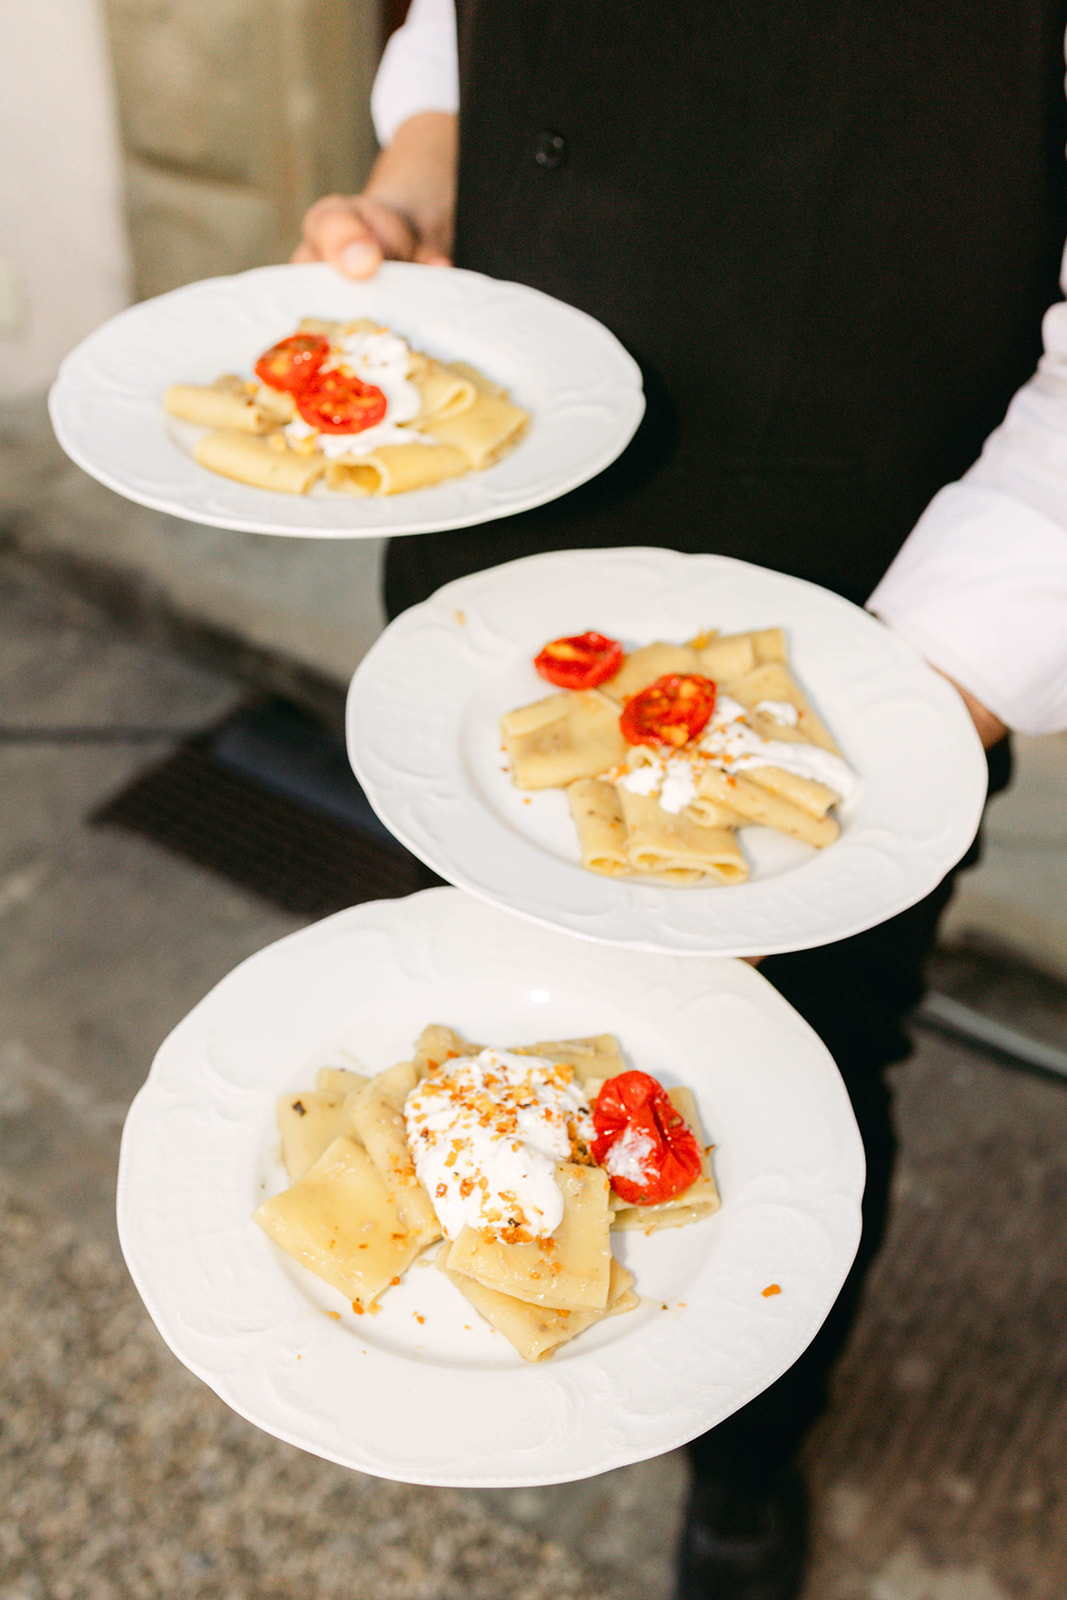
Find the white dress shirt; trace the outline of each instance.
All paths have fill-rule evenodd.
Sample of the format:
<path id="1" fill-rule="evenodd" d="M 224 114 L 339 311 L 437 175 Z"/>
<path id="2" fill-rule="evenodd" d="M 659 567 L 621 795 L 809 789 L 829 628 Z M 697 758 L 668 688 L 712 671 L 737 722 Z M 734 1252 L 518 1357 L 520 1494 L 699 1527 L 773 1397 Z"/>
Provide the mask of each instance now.
<path id="1" fill-rule="evenodd" d="M 386 45 L 372 89 L 371 111 L 379 143 L 384 147 L 390 143 L 399 125 L 412 115 L 427 111 L 457 112 L 459 99 L 458 70 L 454 0 L 412 0 L 405 23 L 391 35 Z"/>
<path id="2" fill-rule="evenodd" d="M 1057 302 L 1044 318 L 1044 352 L 1036 375 L 1015 395 L 1003 423 L 988 439 L 981 456 L 961 480 L 936 494 L 867 603 L 870 608 L 935 666 L 950 675 L 1011 728 L 1033 736 L 1067 729 L 1067 305 Z M 380 142 L 388 145 L 400 123 L 421 110 L 457 111 L 459 98 L 454 0 L 414 0 L 406 22 L 388 41 L 373 89 L 372 111 Z M 1067 294 L 1067 251 L 1060 281 Z"/>

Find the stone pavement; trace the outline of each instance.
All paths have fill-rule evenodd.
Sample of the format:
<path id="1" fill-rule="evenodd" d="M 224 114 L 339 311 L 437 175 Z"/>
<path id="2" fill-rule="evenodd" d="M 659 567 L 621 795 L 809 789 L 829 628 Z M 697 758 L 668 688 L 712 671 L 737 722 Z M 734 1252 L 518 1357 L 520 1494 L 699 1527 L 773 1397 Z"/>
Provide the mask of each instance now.
<path id="1" fill-rule="evenodd" d="M 222 974 L 301 920 L 134 834 L 92 826 L 89 815 L 192 730 L 209 727 L 244 700 L 250 683 L 279 685 L 332 716 L 352 661 L 375 630 L 374 552 L 365 546 L 308 546 L 193 530 L 135 513 L 61 463 L 42 431 L 9 429 L 0 446 L 0 684 L 0 807 L 0 1489 L 0 1600 L 286 1600 L 298 1594 L 390 1600 L 665 1600 L 685 1466 L 676 1455 L 569 1487 L 489 1493 L 424 1490 L 350 1474 L 272 1440 L 233 1415 L 165 1351 L 124 1273 L 113 1232 L 114 1170 L 122 1118 L 163 1036 Z M 839 1375 L 834 1405 L 810 1445 L 817 1550 L 807 1600 L 1060 1600 L 1067 1591 L 1067 1362 L 1060 1311 L 1067 1286 L 1067 1085 L 1019 1072 L 966 1045 L 923 1028 L 914 1059 L 895 1073 L 903 1147 L 895 1222 Z M 939 989 L 1067 1050 L 1067 1013 L 1053 884 L 1064 866 L 1062 746 L 1052 741 L 1023 770 L 1032 789 L 1020 813 L 1001 802 L 981 893 L 993 910 L 965 920 L 934 970 Z M 1015 958 L 1042 956 L 1046 977 Z"/>

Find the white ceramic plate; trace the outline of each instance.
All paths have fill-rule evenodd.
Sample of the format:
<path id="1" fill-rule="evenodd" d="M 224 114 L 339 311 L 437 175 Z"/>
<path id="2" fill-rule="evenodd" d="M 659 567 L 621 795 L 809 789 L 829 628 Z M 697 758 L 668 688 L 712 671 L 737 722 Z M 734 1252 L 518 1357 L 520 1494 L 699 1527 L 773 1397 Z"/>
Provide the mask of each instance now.
<path id="1" fill-rule="evenodd" d="M 865 612 L 820 587 L 727 558 L 645 549 L 553 553 L 521 560 L 454 582 L 392 623 L 361 662 L 350 688 L 347 720 L 349 757 L 372 804 L 391 831 L 443 877 L 479 896 L 571 933 L 649 951 L 743 955 L 815 947 L 872 926 L 920 899 L 967 850 L 978 825 L 988 777 L 980 745 L 958 694 L 906 645 Z M 784 623 L 794 669 L 863 784 L 862 795 L 842 817 L 842 837 L 821 853 L 765 829 L 745 828 L 740 837 L 753 869 L 749 881 L 733 887 L 686 888 L 602 877 L 580 867 L 575 831 L 562 790 L 527 795 L 513 788 L 499 744 L 499 715 L 553 692 L 534 672 L 532 658 L 547 640 L 594 629 L 633 647 L 656 640 L 683 641 L 705 627 L 727 632 Z"/>
<path id="2" fill-rule="evenodd" d="M 388 263 L 367 283 L 350 283 L 325 264 L 275 266 L 188 285 L 120 313 L 76 348 L 64 361 L 49 399 L 50 415 L 61 446 L 84 471 L 133 501 L 195 522 L 267 534 L 329 538 L 390 536 L 472 525 L 548 502 L 599 472 L 624 449 L 645 408 L 638 367 L 613 336 L 590 316 L 532 289 L 461 270 Z M 525 438 L 494 467 L 428 489 L 390 497 L 355 499 L 317 487 L 306 497 L 244 487 L 196 465 L 190 453 L 198 431 L 165 416 L 162 395 L 173 382 L 209 383 L 226 371 L 250 375 L 255 359 L 307 314 L 345 320 L 370 315 L 396 328 L 413 346 L 444 360 L 466 360 L 500 382 L 533 418 Z"/>
<path id="3" fill-rule="evenodd" d="M 669 1450 L 713 1425 L 767 1386 L 797 1358 L 822 1323 L 855 1254 L 864 1168 L 859 1136 L 838 1070 L 814 1033 L 755 970 L 741 963 L 643 956 L 560 937 L 447 888 L 400 900 L 367 904 L 303 930 L 251 958 L 221 983 L 168 1037 L 131 1109 L 122 1138 L 117 1217 L 126 1262 L 152 1317 L 174 1353 L 241 1415 L 280 1438 L 354 1469 L 403 1481 L 443 1485 L 529 1485 L 577 1479 Z M 544 1364 L 526 1365 L 433 1267 L 413 1266 L 374 1316 L 355 1317 L 342 1298 L 283 1255 L 251 1219 L 259 1200 L 280 1185 L 273 1112 L 275 1095 L 308 1086 L 320 1064 L 359 1061 L 374 1071 L 406 1057 L 424 1023 L 436 1020 L 501 1044 L 614 1030 L 630 1060 L 671 1084 L 685 1080 L 696 1092 L 723 1195 L 722 1211 L 701 1223 L 647 1237 L 625 1234 L 615 1248 L 635 1272 L 641 1307 L 591 1329 Z"/>

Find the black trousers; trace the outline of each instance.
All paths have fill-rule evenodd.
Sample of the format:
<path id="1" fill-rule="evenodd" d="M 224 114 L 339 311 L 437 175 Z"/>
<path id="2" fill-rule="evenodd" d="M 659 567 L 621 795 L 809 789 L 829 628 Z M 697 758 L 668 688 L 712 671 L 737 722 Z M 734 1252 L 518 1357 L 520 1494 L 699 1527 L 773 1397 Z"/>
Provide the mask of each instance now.
<path id="1" fill-rule="evenodd" d="M 843 1075 L 862 1136 L 867 1162 L 862 1234 L 857 1257 L 836 1303 L 816 1337 L 792 1368 L 766 1391 L 688 1447 L 696 1476 L 739 1478 L 757 1484 L 790 1465 L 810 1429 L 826 1407 L 831 1371 L 853 1325 L 866 1275 L 884 1238 L 897 1145 L 886 1069 L 911 1054 L 907 1023 L 924 990 L 924 965 L 959 872 L 977 861 L 982 843 L 980 834 L 963 860 L 927 898 L 896 917 L 859 935 L 819 948 L 765 958 L 759 969 L 822 1037 Z M 1010 747 L 1006 741 L 989 752 L 990 795 L 1002 791 L 1011 777 Z"/>

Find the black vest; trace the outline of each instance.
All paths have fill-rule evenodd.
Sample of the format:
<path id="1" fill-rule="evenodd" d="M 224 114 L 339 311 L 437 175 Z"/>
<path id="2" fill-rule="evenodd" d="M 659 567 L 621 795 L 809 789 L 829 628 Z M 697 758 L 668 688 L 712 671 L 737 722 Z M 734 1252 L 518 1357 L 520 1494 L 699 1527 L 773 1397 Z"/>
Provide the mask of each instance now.
<path id="1" fill-rule="evenodd" d="M 649 411 L 632 445 L 607 473 L 552 506 L 479 528 L 394 541 L 387 559 L 387 604 L 394 613 L 452 577 L 544 548 L 637 543 L 722 552 L 811 578 L 862 602 L 934 492 L 969 466 L 1039 354 L 1041 314 L 1054 299 L 1067 222 L 1063 48 L 1067 0 L 671 0 L 659 7 L 631 0 L 458 0 L 461 106 L 456 264 L 535 286 L 589 311 L 611 328 L 642 364 Z"/>

